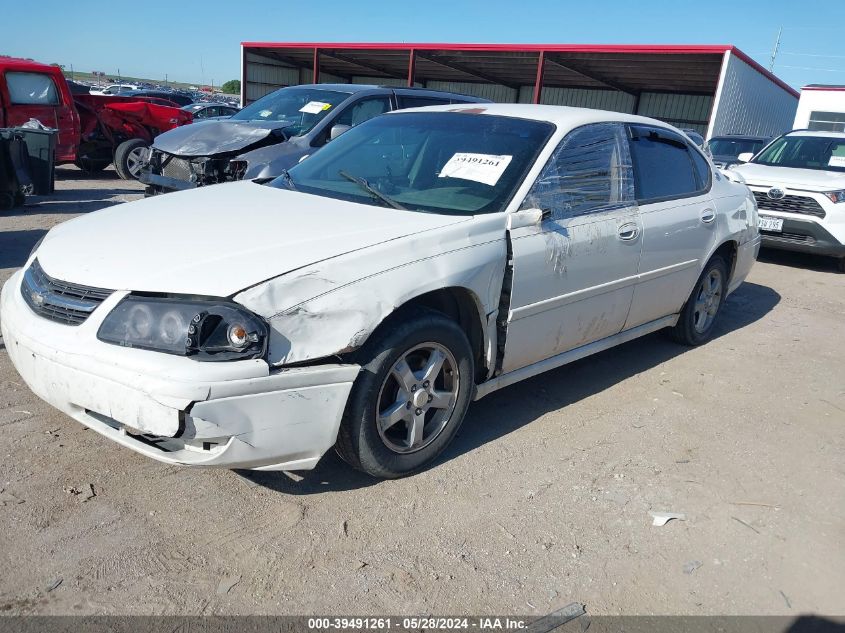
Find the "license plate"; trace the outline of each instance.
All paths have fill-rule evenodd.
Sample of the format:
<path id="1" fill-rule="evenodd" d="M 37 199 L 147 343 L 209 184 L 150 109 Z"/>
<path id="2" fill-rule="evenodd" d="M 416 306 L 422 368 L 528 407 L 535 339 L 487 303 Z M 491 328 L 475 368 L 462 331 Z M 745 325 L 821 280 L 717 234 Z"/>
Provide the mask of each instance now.
<path id="1" fill-rule="evenodd" d="M 777 232 L 782 232 L 783 220 L 784 219 L 767 216 L 762 216 L 758 216 L 758 228 L 761 230 Z"/>

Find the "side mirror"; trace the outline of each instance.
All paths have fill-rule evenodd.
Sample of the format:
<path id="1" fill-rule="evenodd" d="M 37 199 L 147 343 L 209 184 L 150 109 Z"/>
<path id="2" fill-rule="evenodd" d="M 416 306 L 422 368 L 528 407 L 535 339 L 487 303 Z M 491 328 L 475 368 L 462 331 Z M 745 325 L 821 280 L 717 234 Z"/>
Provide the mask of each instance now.
<path id="1" fill-rule="evenodd" d="M 519 228 L 531 226 L 539 226 L 543 220 L 549 217 L 549 213 L 541 209 L 534 208 L 515 211 L 508 216 L 508 230 L 513 230 Z"/>
<path id="2" fill-rule="evenodd" d="M 744 152 L 746 153 L 742 153 L 737 156 L 737 160 L 741 163 L 747 163 L 753 158 L 754 154 L 751 152 Z"/>
<path id="3" fill-rule="evenodd" d="M 334 140 L 341 135 L 350 129 L 351 129 L 351 126 L 342 124 L 336 124 L 331 128 L 330 132 L 330 136 L 329 140 Z"/>

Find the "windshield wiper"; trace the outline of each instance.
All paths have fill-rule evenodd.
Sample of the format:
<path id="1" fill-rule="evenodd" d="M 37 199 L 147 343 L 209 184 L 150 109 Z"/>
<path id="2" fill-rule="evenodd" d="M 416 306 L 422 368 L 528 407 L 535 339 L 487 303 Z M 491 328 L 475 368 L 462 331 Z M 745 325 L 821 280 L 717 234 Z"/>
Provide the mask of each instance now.
<path id="1" fill-rule="evenodd" d="M 280 174 L 284 181 L 286 185 L 290 190 L 297 191 L 297 189 L 293 180 L 287 169 L 283 169 Z"/>
<path id="2" fill-rule="evenodd" d="M 344 170 L 340 170 L 338 173 L 343 177 L 357 184 L 364 190 L 393 208 L 400 210 L 407 211 L 408 209 L 388 196 L 382 193 L 369 184 L 366 179 L 352 175 Z"/>

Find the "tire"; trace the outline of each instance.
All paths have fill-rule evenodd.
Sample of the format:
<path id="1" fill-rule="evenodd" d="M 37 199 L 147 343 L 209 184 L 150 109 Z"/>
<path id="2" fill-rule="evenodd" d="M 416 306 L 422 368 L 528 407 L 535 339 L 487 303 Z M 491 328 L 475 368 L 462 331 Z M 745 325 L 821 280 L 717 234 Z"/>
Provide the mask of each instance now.
<path id="1" fill-rule="evenodd" d="M 115 168 L 119 176 L 126 180 L 137 180 L 140 172 L 139 155 L 139 151 L 149 146 L 147 142 L 142 139 L 131 139 L 119 144 L 115 151 L 114 160 Z"/>
<path id="2" fill-rule="evenodd" d="M 362 367 L 348 400 L 337 439 L 336 450 L 345 461 L 355 468 L 379 478 L 397 478 L 416 472 L 432 462 L 445 448 L 457 433 L 468 408 L 473 390 L 474 363 L 471 347 L 464 332 L 455 322 L 436 312 L 422 311 L 402 321 L 396 320 L 375 333 L 356 356 Z M 432 371 L 427 378 L 423 373 L 428 367 Z M 439 358 L 440 365 L 431 362 Z"/>
<path id="3" fill-rule="evenodd" d="M 676 342 L 690 346 L 697 346 L 706 342 L 711 338 L 717 319 L 725 300 L 729 281 L 726 262 L 717 254 L 708 262 L 697 281 L 691 294 L 681 312 L 677 324 L 669 330 L 670 337 Z"/>
<path id="4" fill-rule="evenodd" d="M 837 268 L 838 272 L 843 273 L 845 273 L 845 257 L 840 257 L 837 263 Z"/>
<path id="5" fill-rule="evenodd" d="M 103 171 L 112 163 L 112 160 L 108 158 L 97 158 L 79 157 L 74 163 L 78 168 L 87 173 L 97 173 Z"/>

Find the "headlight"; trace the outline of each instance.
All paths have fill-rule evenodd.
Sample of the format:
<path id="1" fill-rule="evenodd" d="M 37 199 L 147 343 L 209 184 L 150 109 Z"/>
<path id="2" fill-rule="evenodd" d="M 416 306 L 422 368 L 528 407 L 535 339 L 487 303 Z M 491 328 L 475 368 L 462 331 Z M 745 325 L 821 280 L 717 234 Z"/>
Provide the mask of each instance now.
<path id="1" fill-rule="evenodd" d="M 236 304 L 220 300 L 164 298 L 128 295 L 106 317 L 97 334 L 98 340 L 127 347 L 140 348 L 187 356 L 204 361 L 219 361 L 259 358 L 265 355 L 269 328 L 262 319 Z"/>
<path id="2" fill-rule="evenodd" d="M 827 197 L 834 203 L 840 203 L 845 202 L 845 190 L 837 190 L 839 191 L 826 192 L 823 194 Z"/>

